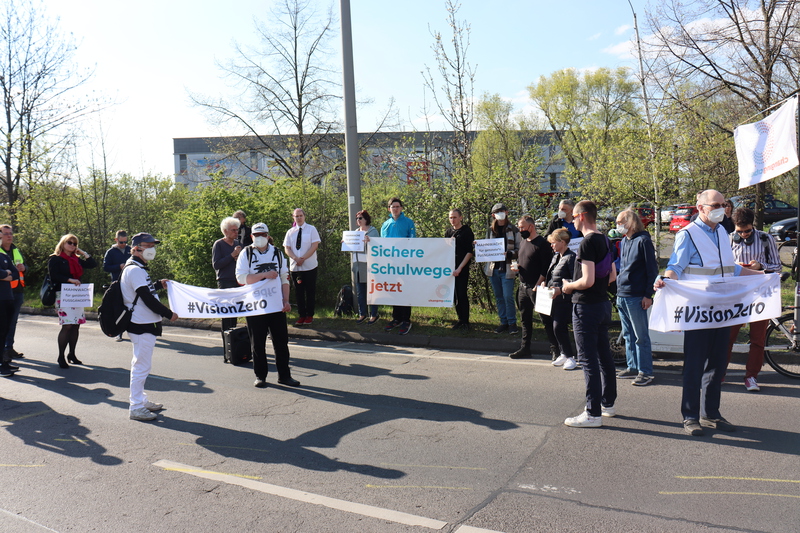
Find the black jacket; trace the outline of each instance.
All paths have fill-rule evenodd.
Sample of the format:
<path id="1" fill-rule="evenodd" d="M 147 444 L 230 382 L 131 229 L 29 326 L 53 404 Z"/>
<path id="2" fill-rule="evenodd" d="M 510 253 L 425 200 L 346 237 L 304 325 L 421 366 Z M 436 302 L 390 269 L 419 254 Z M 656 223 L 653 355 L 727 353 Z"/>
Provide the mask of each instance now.
<path id="1" fill-rule="evenodd" d="M 51 255 L 48 260 L 48 272 L 51 280 L 59 289 L 61 284 L 70 282 L 68 280 L 72 278 L 69 267 L 69 262 L 65 259 L 57 255 Z M 87 260 L 79 259 L 79 262 L 84 269 L 96 268 L 97 263 L 92 255 Z"/>
<path id="2" fill-rule="evenodd" d="M 554 254 L 546 275 L 545 284 L 548 287 L 557 287 L 561 288 L 565 280 L 572 280 L 576 255 L 571 249 L 567 248 L 562 255 Z M 571 300 L 571 296 L 562 293 L 557 299 Z"/>

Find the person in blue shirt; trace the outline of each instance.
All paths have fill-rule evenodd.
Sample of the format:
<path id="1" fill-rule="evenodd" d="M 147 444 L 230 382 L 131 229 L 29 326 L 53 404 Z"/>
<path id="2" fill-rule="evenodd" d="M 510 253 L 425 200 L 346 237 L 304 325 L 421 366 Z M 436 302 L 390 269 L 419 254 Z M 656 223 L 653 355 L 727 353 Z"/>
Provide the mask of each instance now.
<path id="1" fill-rule="evenodd" d="M 381 228 L 381 238 L 416 238 L 416 233 L 414 222 L 403 214 L 404 207 L 402 202 L 399 198 L 395 197 L 388 201 L 388 209 L 391 216 L 384 222 Z M 393 319 L 383 328 L 388 332 L 399 326 L 399 335 L 407 335 L 411 328 L 411 306 L 393 306 Z"/>
<path id="2" fill-rule="evenodd" d="M 128 245 L 128 237 L 127 232 L 123 230 L 118 230 L 115 236 L 115 244 L 106 251 L 104 257 L 103 270 L 111 274 L 112 282 L 119 279 L 122 269 L 127 261 L 131 256 L 131 249 Z"/>

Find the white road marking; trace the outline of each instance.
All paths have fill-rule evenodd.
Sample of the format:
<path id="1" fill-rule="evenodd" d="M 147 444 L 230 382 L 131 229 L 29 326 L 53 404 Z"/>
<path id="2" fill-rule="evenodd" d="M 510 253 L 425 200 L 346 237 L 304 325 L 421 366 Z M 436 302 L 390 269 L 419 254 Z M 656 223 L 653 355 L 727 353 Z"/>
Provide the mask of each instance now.
<path id="1" fill-rule="evenodd" d="M 160 460 L 152 464 L 163 469 L 186 473 L 198 477 L 240 486 L 265 493 L 298 501 L 327 507 L 343 511 L 412 526 L 420 526 L 440 530 L 449 523 L 397 511 L 347 501 L 324 496 L 229 475 L 200 469 L 192 466 L 165 460 Z"/>
<path id="2" fill-rule="evenodd" d="M 0 508 L 0 512 L 4 513 L 12 517 L 25 522 L 39 527 L 47 531 L 58 533 L 57 531 L 41 524 L 31 520 L 12 512 L 5 509 Z"/>
<path id="3" fill-rule="evenodd" d="M 453 533 L 503 533 L 498 531 L 475 527 L 471 526 L 463 525 L 457 528 Z"/>

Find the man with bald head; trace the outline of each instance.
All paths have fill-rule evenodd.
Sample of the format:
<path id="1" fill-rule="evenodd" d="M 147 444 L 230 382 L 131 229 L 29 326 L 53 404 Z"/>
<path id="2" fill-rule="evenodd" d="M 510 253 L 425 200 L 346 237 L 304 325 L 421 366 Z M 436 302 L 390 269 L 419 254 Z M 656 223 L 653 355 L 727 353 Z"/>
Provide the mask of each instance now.
<path id="1" fill-rule="evenodd" d="M 763 272 L 743 268 L 735 262 L 727 232 L 721 224 L 725 216 L 725 198 L 719 191 L 711 189 L 697 194 L 698 217 L 676 234 L 673 251 L 664 275 L 654 283 L 656 291 L 664 286 L 663 278 L 678 280 L 700 280 L 738 275 L 757 275 Z M 703 426 L 726 432 L 735 431 L 735 427 L 720 415 L 721 384 L 726 370 L 728 341 L 730 326 L 717 328 L 684 331 L 684 357 L 682 411 L 685 432 L 693 436 L 703 435 Z"/>

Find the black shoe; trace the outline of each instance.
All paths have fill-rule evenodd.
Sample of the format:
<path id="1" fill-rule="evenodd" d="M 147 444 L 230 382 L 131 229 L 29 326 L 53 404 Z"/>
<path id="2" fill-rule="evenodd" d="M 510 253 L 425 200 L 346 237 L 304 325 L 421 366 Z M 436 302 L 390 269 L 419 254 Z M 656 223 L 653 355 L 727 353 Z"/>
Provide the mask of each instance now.
<path id="1" fill-rule="evenodd" d="M 12 376 L 20 369 L 17 367 L 13 367 L 12 365 L 4 364 L 0 364 L 0 377 L 7 377 Z"/>
<path id="2" fill-rule="evenodd" d="M 412 323 L 410 321 L 408 322 L 403 322 L 401 326 L 400 325 L 399 334 L 402 335 L 407 335 L 412 327 Z"/>
<path id="3" fill-rule="evenodd" d="M 504 332 L 508 330 L 509 326 L 506 324 L 501 324 L 501 325 L 496 328 L 495 328 L 494 332 L 498 334 Z"/>
<path id="4" fill-rule="evenodd" d="M 384 331 L 388 332 L 390 331 L 396 327 L 400 326 L 401 322 L 398 320 L 393 320 L 389 322 L 388 322 L 386 326 L 384 327 Z"/>
<path id="5" fill-rule="evenodd" d="M 684 429 L 686 433 L 692 436 L 703 436 L 704 432 L 698 420 L 694 419 L 685 419 L 684 422 Z"/>
<path id="6" fill-rule="evenodd" d="M 456 330 L 462 329 L 464 323 L 460 322 L 457 322 L 451 326 L 451 329 Z"/>
<path id="7" fill-rule="evenodd" d="M 0 367 L 1 368 L 5 370 L 18 371 L 20 367 L 10 364 L 10 362 L 4 362 Z"/>
<path id="8" fill-rule="evenodd" d="M 70 363 L 78 365 L 82 365 L 83 364 L 80 360 L 79 361 L 75 355 L 68 355 L 67 357 L 67 361 Z"/>
<path id="9" fill-rule="evenodd" d="M 294 387 L 298 387 L 300 386 L 300 382 L 296 380 L 291 377 L 282 377 L 278 379 L 278 383 L 281 384 L 288 386 Z"/>
<path id="10" fill-rule="evenodd" d="M 523 347 L 518 350 L 508 355 L 512 359 L 532 358 L 532 356 L 529 347 Z"/>
<path id="11" fill-rule="evenodd" d="M 550 347 L 551 361 L 555 361 L 560 355 L 560 351 L 558 347 L 554 345 L 550 345 Z"/>
<path id="12" fill-rule="evenodd" d="M 4 359 L 20 359 L 24 358 L 24 357 L 23 353 L 17 352 L 12 348 L 9 348 L 4 351 L 3 356 Z"/>
<path id="13" fill-rule="evenodd" d="M 69 368 L 69 365 L 63 356 L 60 356 L 57 361 L 60 368 L 65 369 Z"/>
<path id="14" fill-rule="evenodd" d="M 701 425 L 707 427 L 715 429 L 719 431 L 728 432 L 732 432 L 736 431 L 736 427 L 729 422 L 725 419 L 721 417 L 717 419 L 713 419 L 704 417 L 701 417 Z"/>
<path id="15" fill-rule="evenodd" d="M 261 379 L 259 378 L 255 380 L 254 385 L 257 388 L 267 388 L 268 384 L 265 379 Z"/>
<path id="16" fill-rule="evenodd" d="M 519 329 L 516 324 L 510 324 L 508 328 L 508 333 L 511 335 L 517 334 L 519 331 Z"/>

